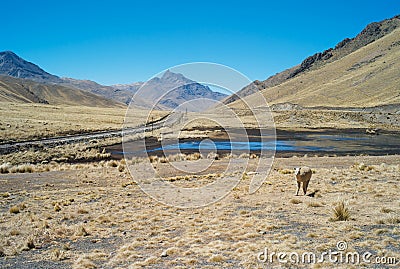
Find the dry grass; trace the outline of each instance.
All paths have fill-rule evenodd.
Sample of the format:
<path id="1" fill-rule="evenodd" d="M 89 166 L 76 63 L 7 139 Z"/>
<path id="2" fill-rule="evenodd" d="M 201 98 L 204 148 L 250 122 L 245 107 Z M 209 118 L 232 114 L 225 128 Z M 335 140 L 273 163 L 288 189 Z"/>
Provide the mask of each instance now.
<path id="1" fill-rule="evenodd" d="M 18 206 L 12 206 L 9 210 L 10 213 L 15 214 L 20 213 L 20 207 Z"/>
<path id="2" fill-rule="evenodd" d="M 3 174 L 9 173 L 11 169 L 12 165 L 9 163 L 4 163 L 0 165 L 0 173 Z"/>
<path id="3" fill-rule="evenodd" d="M 297 104 L 306 108 L 298 110 L 273 111 L 274 122 L 278 128 L 359 128 L 400 129 L 400 116 L 394 113 L 377 111 L 373 113 L 358 111 L 348 111 L 347 107 L 356 107 L 360 108 L 399 103 L 397 71 L 400 60 L 400 46 L 393 46 L 398 40 L 400 30 L 398 29 L 390 34 L 368 45 L 341 59 L 316 70 L 312 70 L 278 85 L 261 91 L 269 105 L 289 103 Z M 257 93 L 244 98 L 247 103 L 254 107 L 266 106 Z M 229 104 L 239 115 L 249 113 L 244 101 L 237 101 Z M 352 68 L 367 59 L 372 59 L 379 54 L 379 60 L 366 64 L 362 64 L 357 68 Z M 254 123 L 254 118 L 242 116 L 242 121 L 247 125 Z M 343 108 L 333 111 L 322 107 Z M 307 109 L 310 107 L 321 107 L 320 109 Z"/>
<path id="4" fill-rule="evenodd" d="M 312 202 L 307 203 L 307 206 L 312 207 L 323 207 L 324 205 L 319 202 L 315 201 L 310 201 Z"/>
<path id="5" fill-rule="evenodd" d="M 294 204 L 298 204 L 302 203 L 302 200 L 294 198 L 293 197 L 290 201 L 290 203 Z"/>
<path id="6" fill-rule="evenodd" d="M 293 174 L 294 173 L 293 169 L 278 169 L 278 171 L 282 174 Z"/>
<path id="7" fill-rule="evenodd" d="M 333 216 L 329 219 L 332 221 L 346 221 L 350 220 L 350 216 L 351 216 L 350 212 L 344 201 L 339 201 L 336 206 L 333 207 L 332 212 Z"/>
<path id="8" fill-rule="evenodd" d="M 383 207 L 381 209 L 382 214 L 383 213 L 390 213 L 394 212 L 394 210 L 389 208 Z"/>
<path id="9" fill-rule="evenodd" d="M 126 111 L 126 108 L 113 108 L 97 107 L 75 106 L 57 106 L 41 104 L 21 104 L 5 102 L 1 102 L 0 109 L 1 118 L 0 119 L 0 142 L 38 139 L 63 135 L 67 135 L 105 130 L 118 130 L 122 128 L 123 123 Z M 139 109 L 134 112 L 135 116 L 129 118 L 129 124 L 133 126 L 143 124 L 147 118 L 148 111 Z M 156 118 L 164 116 L 167 112 L 155 111 L 153 116 Z"/>
<path id="10" fill-rule="evenodd" d="M 18 104 L 5 102 L 1 104 L 0 109 L 2 116 L 0 122 L 0 137 L 2 141 L 17 140 L 25 140 L 64 135 L 110 129 L 120 129 L 122 125 L 125 112 L 125 108 L 111 108 L 89 107 L 80 106 L 80 107 L 46 105 L 38 104 Z"/>
<path id="11" fill-rule="evenodd" d="M 32 172 L 35 168 L 30 164 L 46 164 L 52 162 L 62 163 L 67 162 L 79 162 L 98 161 L 110 158 L 110 154 L 104 152 L 104 147 L 118 143 L 120 143 L 121 138 L 109 138 L 100 142 L 98 141 L 91 141 L 84 143 L 79 143 L 54 147 L 54 148 L 35 148 L 22 149 L 18 152 L 2 155 L 0 161 L 2 163 L 0 166 L 0 173 L 21 173 Z"/>
<path id="12" fill-rule="evenodd" d="M 0 247 L 8 262 L 16 265 L 28 261 L 38 268 L 37 262 L 44 259 L 75 268 L 126 268 L 130 267 L 167 268 L 257 268 L 255 256 L 266 247 L 271 251 L 321 251 L 335 250 L 337 242 L 345 238 L 350 248 L 379 252 L 390 253 L 398 249 L 397 241 L 400 206 L 397 186 L 400 174 L 397 157 L 359 157 L 321 158 L 309 157 L 277 159 L 276 166 L 287 170 L 296 163 L 312 166 L 317 172 L 309 187 L 311 193 L 318 189 L 321 196 L 293 198 L 296 187 L 291 174 L 283 174 L 277 169 L 272 171 L 266 183 L 254 194 L 248 195 L 248 187 L 256 160 L 251 161 L 247 176 L 223 199 L 209 206 L 195 209 L 179 209 L 166 206 L 151 199 L 135 184 L 126 172 L 119 172 L 118 167 L 142 160 L 115 161 L 116 166 L 109 161 L 101 161 L 96 163 L 73 165 L 59 164 L 59 170 L 28 174 L 0 174 L 0 203 L 1 207 L 0 238 Z M 350 218 L 355 217 L 356 221 L 344 221 L 330 222 L 331 212 L 326 209 L 337 201 L 339 193 L 341 201 L 348 201 L 352 206 Z M 183 184 L 187 182 L 210 182 L 223 175 L 216 173 L 194 175 L 188 178 L 183 175 L 174 177 L 174 184 Z M 353 163 L 361 160 L 375 169 L 369 171 L 361 170 L 349 166 Z M 13 214 L 8 211 L 13 205 L 20 208 L 19 214 Z M 333 173 L 337 178 L 334 185 L 330 179 Z M 328 268 L 333 265 L 324 263 L 320 268 Z M 373 219 L 381 220 L 382 224 L 377 226 Z M 157 163 L 156 166 L 165 166 L 169 163 Z M 347 207 L 344 202 L 344 209 L 336 210 L 343 213 Z M 229 161 L 223 158 L 217 161 L 223 163 Z M 60 207 L 59 211 L 53 210 L 56 205 Z"/>
<path id="13" fill-rule="evenodd" d="M 398 82 L 396 73 L 399 68 L 400 46 L 393 46 L 398 40 L 400 30 L 399 29 L 372 43 L 337 61 L 326 65 L 319 69 L 308 72 L 289 80 L 282 84 L 262 91 L 264 96 L 270 104 L 290 102 L 306 106 L 320 106 L 353 107 L 374 106 L 382 104 L 388 104 L 399 103 L 400 99 L 398 92 L 392 89 L 397 89 Z M 353 66 L 363 61 L 363 59 L 370 59 L 376 56 L 379 51 L 380 58 L 372 63 L 362 65 L 357 69 L 352 69 Z M 245 98 L 246 101 L 256 107 L 261 101 L 258 95 L 253 95 Z M 240 107 L 241 103 L 237 101 L 231 104 L 232 107 Z M 375 90 L 380 88 L 380 92 Z"/>
<path id="14" fill-rule="evenodd" d="M 126 165 L 125 160 L 110 160 L 95 161 L 97 158 L 97 153 L 91 154 L 90 152 L 97 152 L 91 150 L 87 155 L 89 161 L 84 163 L 67 163 L 51 161 L 50 163 L 40 164 L 32 164 L 14 165 L 8 164 L 8 168 L 7 173 L 36 173 L 54 171 L 77 170 L 84 170 L 90 168 L 113 168 L 117 169 L 121 173 L 126 173 Z M 3 193 L 0 193 L 0 196 L 5 198 L 11 195 L 7 192 Z M 141 158 L 139 162 L 138 158 L 134 161 L 129 161 L 130 164 L 144 161 L 144 158 Z M 103 158 L 109 158 L 110 154 L 101 154 L 105 157 L 100 157 L 100 160 Z M 91 183 L 90 179 L 84 179 L 83 181 L 87 183 Z M 69 201 L 65 201 L 65 203 Z"/>

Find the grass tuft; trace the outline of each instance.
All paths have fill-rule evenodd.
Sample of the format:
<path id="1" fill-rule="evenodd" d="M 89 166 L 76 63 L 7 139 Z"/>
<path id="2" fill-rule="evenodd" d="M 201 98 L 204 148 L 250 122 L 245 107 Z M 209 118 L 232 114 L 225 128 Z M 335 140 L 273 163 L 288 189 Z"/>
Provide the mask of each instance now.
<path id="1" fill-rule="evenodd" d="M 392 209 L 383 207 L 382 209 L 381 207 L 381 212 L 384 213 L 390 213 L 395 211 L 393 210 Z"/>
<path id="2" fill-rule="evenodd" d="M 9 173 L 12 166 L 10 163 L 4 163 L 0 165 L 0 173 L 3 174 Z"/>
<path id="3" fill-rule="evenodd" d="M 318 202 L 313 201 L 311 202 L 310 202 L 307 204 L 309 208 L 310 207 L 323 207 L 323 205 L 322 204 Z"/>
<path id="4" fill-rule="evenodd" d="M 223 255 L 219 254 L 215 254 L 211 256 L 209 260 L 209 262 L 216 263 L 220 263 L 225 261 L 225 257 Z"/>
<path id="5" fill-rule="evenodd" d="M 299 199 L 294 198 L 290 200 L 290 203 L 295 204 L 299 204 L 303 202 Z"/>
<path id="6" fill-rule="evenodd" d="M 20 207 L 18 206 L 12 206 L 9 210 L 9 212 L 13 214 L 17 214 L 20 213 Z"/>
<path id="7" fill-rule="evenodd" d="M 337 205 L 333 208 L 332 213 L 333 211 L 333 215 L 330 219 L 330 221 L 346 221 L 350 220 L 350 217 L 351 215 L 348 208 L 346 206 L 344 201 L 341 201 L 337 203 Z"/>

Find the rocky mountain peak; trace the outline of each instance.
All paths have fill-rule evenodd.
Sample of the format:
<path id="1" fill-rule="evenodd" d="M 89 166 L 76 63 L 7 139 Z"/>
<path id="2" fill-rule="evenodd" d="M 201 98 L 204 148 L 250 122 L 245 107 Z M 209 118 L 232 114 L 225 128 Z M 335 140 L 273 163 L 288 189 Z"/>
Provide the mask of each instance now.
<path id="1" fill-rule="evenodd" d="M 0 52 L 0 75 L 5 75 L 14 77 L 19 78 L 23 78 L 41 82 L 53 82 L 57 83 L 63 81 L 58 77 L 48 73 L 36 65 L 23 59 L 11 51 Z"/>
<path id="2" fill-rule="evenodd" d="M 171 72 L 168 68 L 168 70 L 164 72 L 161 78 L 162 83 L 163 82 L 167 82 L 181 84 L 181 85 L 190 83 L 194 83 L 195 82 L 187 78 L 183 75 L 179 73 L 177 73 Z"/>

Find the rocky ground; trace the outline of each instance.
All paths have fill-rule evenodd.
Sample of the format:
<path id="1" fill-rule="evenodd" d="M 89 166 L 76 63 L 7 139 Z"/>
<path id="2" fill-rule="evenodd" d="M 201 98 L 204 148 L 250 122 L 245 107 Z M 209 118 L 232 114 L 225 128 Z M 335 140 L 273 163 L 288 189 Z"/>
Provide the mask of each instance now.
<path id="1" fill-rule="evenodd" d="M 242 180 L 225 198 L 211 205 L 194 209 L 180 209 L 163 205 L 148 197 L 133 181 L 126 169 L 126 164 L 114 161 L 79 165 L 61 166 L 48 172 L 0 175 L 0 268 L 271 268 L 271 263 L 259 252 L 296 252 L 300 255 L 308 250 L 318 255 L 326 251 L 336 251 L 338 241 L 347 242 L 347 248 L 343 253 L 356 251 L 361 254 L 371 252 L 372 263 L 362 265 L 368 268 L 395 268 L 396 264 L 375 265 L 376 257 L 396 258 L 396 262 L 400 262 L 400 204 L 399 187 L 400 173 L 399 156 L 354 157 L 297 157 L 276 159 L 272 171 L 260 189 L 251 196 L 248 192 L 249 181 L 257 159 L 252 159 Z M 309 165 L 314 170 L 309 189 L 310 196 L 294 196 L 296 189 L 291 168 L 299 165 Z M 355 264 L 341 263 L 332 264 L 326 257 L 324 263 L 279 263 L 275 257 L 272 267 L 303 268 L 359 268 Z M 199 183 L 206 184 L 215 180 L 213 174 L 203 176 L 167 178 L 174 184 L 192 186 Z M 335 221 L 334 207 L 347 221 Z M 155 166 L 164 166 L 168 164 L 155 162 Z M 343 201 L 344 208 L 337 207 Z"/>

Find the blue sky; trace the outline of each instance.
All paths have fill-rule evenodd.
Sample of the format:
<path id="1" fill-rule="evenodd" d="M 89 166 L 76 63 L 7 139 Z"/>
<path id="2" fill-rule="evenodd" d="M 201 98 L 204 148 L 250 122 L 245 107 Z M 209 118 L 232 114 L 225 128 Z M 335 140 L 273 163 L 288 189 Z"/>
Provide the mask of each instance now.
<path id="1" fill-rule="evenodd" d="M 25 59 L 37 64 L 47 71 L 59 76 L 93 80 L 103 84 L 129 83 L 137 81 L 143 81 L 169 67 L 190 62 L 213 62 L 226 65 L 240 71 L 252 80 L 262 80 L 274 74 L 299 63 L 308 56 L 333 46 L 346 37 L 353 37 L 369 23 L 392 17 L 400 13 L 400 2 L 396 0 L 366 1 L 339 0 L 333 1 L 211 1 L 207 0 L 197 1 L 124 1 L 120 0 L 106 1 L 99 0 L 93 1 L 37 1 L 2 1 L 2 36 L 0 44 L 0 51 L 9 50 L 13 51 Z"/>

